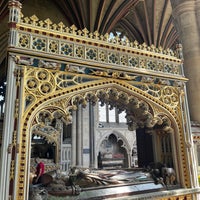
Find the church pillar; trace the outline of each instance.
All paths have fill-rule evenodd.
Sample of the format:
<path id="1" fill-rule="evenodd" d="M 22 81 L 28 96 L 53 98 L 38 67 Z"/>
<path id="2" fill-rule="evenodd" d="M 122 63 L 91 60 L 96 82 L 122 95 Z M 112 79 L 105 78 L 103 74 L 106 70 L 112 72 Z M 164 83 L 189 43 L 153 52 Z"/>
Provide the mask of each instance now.
<path id="1" fill-rule="evenodd" d="M 0 199 L 9 199 L 8 194 L 9 196 L 9 192 L 10 182 L 9 183 L 11 166 L 14 162 L 12 159 L 12 139 L 14 132 L 14 118 L 13 118 L 15 110 L 16 90 L 15 80 L 14 75 L 14 70 L 15 64 L 12 59 L 9 59 L 8 64 L 8 77 L 7 81 L 6 100 L 5 112 L 4 123 L 3 133 L 2 140 L 1 159 L 0 178 Z M 12 186 L 13 184 L 13 178 L 12 180 Z"/>
<path id="2" fill-rule="evenodd" d="M 82 166 L 82 154 L 83 156 L 82 151 L 82 117 L 83 119 L 82 114 L 82 106 L 80 105 L 78 105 L 78 109 L 76 113 L 76 165 L 78 166 Z"/>
<path id="3" fill-rule="evenodd" d="M 179 32 L 182 45 L 183 45 L 184 68 L 186 77 L 190 79 L 187 84 L 188 98 L 190 112 L 191 120 L 200 122 L 200 103 L 199 105 L 200 97 L 200 93 L 196 91 L 200 91 L 200 86 L 199 82 L 200 76 L 200 69 L 199 65 L 200 61 L 200 39 L 199 35 L 200 31 L 199 26 L 199 20 L 198 18 L 200 11 L 198 11 L 199 1 L 192 0 L 188 1 L 184 0 L 171 0 L 173 10 L 172 14 L 173 14 L 175 21 L 175 25 Z"/>
<path id="4" fill-rule="evenodd" d="M 15 183 L 16 179 L 15 179 L 17 171 L 17 156 L 19 148 L 18 147 L 18 142 L 19 134 L 18 136 L 19 122 L 20 103 L 19 97 L 20 99 L 20 79 L 21 73 L 20 69 L 16 69 L 16 65 L 12 56 L 10 54 L 8 57 L 8 62 L 6 86 L 7 90 L 6 89 L 5 106 L 5 111 L 3 132 L 2 137 L 1 158 L 0 163 L 1 161 L 0 170 L 0 199 L 16 199 Z M 9 39 L 8 46 L 15 46 L 16 44 L 17 38 L 16 25 L 19 21 L 20 17 L 21 3 L 18 1 L 13 0 L 8 2 L 9 14 L 9 20 L 8 24 L 10 31 L 9 35 Z M 22 186 L 18 186 L 19 190 Z"/>
<path id="5" fill-rule="evenodd" d="M 95 148 L 94 144 L 95 146 L 94 130 L 94 105 L 93 107 L 92 102 L 89 102 L 89 139 L 90 155 L 90 163 L 89 167 L 94 168 L 95 166 Z"/>
<path id="6" fill-rule="evenodd" d="M 128 168 L 131 168 L 131 152 L 127 150 L 128 160 Z"/>
<path id="7" fill-rule="evenodd" d="M 197 20 L 197 22 L 199 33 L 200 31 L 200 0 L 196 0 L 196 14 L 197 18 L 196 16 Z M 200 41 L 199 40 L 199 42 L 200 42 Z"/>
<path id="8" fill-rule="evenodd" d="M 73 111 L 72 116 L 72 121 L 73 119 L 72 124 L 72 152 L 71 150 L 72 154 L 71 161 L 71 166 L 75 166 L 76 164 L 76 113 L 77 112 Z"/>
<path id="9" fill-rule="evenodd" d="M 182 108 L 182 113 L 183 127 L 185 144 L 187 157 L 187 162 L 189 171 L 188 172 L 190 176 L 190 181 L 191 187 L 198 187 L 198 181 L 197 176 L 198 178 L 197 170 L 196 166 L 197 167 L 195 155 L 194 150 L 194 143 L 193 143 L 191 127 L 189 113 L 188 108 L 187 95 L 186 91 L 186 87 L 184 87 L 184 91 L 183 89 L 181 96 L 180 94 L 180 101 Z"/>

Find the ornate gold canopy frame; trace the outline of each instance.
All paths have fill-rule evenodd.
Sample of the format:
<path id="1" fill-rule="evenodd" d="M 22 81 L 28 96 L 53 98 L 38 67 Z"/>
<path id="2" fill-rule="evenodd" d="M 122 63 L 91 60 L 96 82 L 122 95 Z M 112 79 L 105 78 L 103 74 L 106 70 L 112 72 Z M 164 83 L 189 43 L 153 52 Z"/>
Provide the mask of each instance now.
<path id="1" fill-rule="evenodd" d="M 20 5 L 14 3 L 10 5 L 10 10 L 17 10 L 18 15 L 10 21 L 11 40 L 9 48 L 9 65 L 14 71 L 14 76 L 16 81 L 15 120 L 15 126 L 13 134 L 13 142 L 10 146 L 9 152 L 13 154 L 11 161 L 10 184 L 14 186 L 14 181 L 18 187 L 15 193 L 18 199 L 25 199 L 27 195 L 29 177 L 31 136 L 32 130 L 38 133 L 43 124 L 39 117 L 41 113 L 48 113 L 51 120 L 57 116 L 61 116 L 65 122 L 70 123 L 72 118 L 71 111 L 76 110 L 78 105 L 86 106 L 88 102 L 94 104 L 99 100 L 111 103 L 116 102 L 119 109 L 128 109 L 132 111 L 142 111 L 146 116 L 140 116 L 144 126 L 151 127 L 158 123 L 165 124 L 166 132 L 170 134 L 173 142 L 173 147 L 174 161 L 179 171 L 180 182 L 185 187 L 191 187 L 190 172 L 188 164 L 188 149 L 190 142 L 190 138 L 187 133 L 188 129 L 186 121 L 187 119 L 185 103 L 185 83 L 187 80 L 182 73 L 182 60 L 176 57 L 179 54 L 173 52 L 169 49 L 165 50 L 144 44 L 138 44 L 137 41 L 131 42 L 127 39 L 121 39 L 117 37 L 110 38 L 108 34 L 102 36 L 97 32 L 89 33 L 87 29 L 81 30 L 77 30 L 75 26 L 69 27 L 65 27 L 64 23 L 55 24 L 49 19 L 42 21 L 35 16 L 25 17 L 20 13 Z M 59 143 L 56 130 L 48 130 L 49 132 L 43 135 L 49 142 Z M 129 128 L 133 128 L 130 122 Z M 11 191 L 10 196 L 14 195 Z"/>

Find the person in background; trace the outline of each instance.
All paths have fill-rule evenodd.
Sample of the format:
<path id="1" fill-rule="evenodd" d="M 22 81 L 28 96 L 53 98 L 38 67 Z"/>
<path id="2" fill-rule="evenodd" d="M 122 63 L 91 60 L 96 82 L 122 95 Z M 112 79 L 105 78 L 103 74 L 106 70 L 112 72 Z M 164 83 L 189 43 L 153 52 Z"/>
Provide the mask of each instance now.
<path id="1" fill-rule="evenodd" d="M 44 173 L 44 171 L 45 167 L 43 162 L 39 160 L 41 159 L 37 158 L 35 160 L 36 164 L 37 162 L 36 171 L 36 178 L 35 183 L 40 183 L 41 177 Z"/>

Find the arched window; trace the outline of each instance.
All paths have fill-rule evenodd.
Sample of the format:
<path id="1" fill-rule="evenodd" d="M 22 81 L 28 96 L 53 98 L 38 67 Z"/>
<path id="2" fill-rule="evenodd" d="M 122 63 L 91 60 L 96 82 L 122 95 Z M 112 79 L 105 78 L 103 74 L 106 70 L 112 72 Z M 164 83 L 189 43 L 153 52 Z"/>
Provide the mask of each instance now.
<path id="1" fill-rule="evenodd" d="M 110 109 L 109 105 L 103 104 L 105 105 L 101 105 L 101 103 L 99 103 L 99 122 L 114 123 L 126 123 L 126 120 L 127 122 L 125 115 L 126 117 L 126 115 L 125 111 L 124 111 L 120 113 L 119 113 L 117 108 Z"/>

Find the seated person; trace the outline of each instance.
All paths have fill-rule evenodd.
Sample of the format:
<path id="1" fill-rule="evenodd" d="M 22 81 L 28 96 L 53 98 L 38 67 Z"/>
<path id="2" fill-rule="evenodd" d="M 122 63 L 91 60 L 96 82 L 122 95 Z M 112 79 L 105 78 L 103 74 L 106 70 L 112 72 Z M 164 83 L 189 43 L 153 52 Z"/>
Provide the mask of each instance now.
<path id="1" fill-rule="evenodd" d="M 41 159 L 37 158 L 36 157 L 35 161 L 37 164 L 36 169 L 36 173 L 35 171 L 36 175 L 36 178 L 34 182 L 35 182 L 35 184 L 42 182 L 41 181 L 41 177 L 44 173 L 44 171 L 45 167 L 43 162 L 39 160 Z"/>

